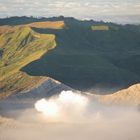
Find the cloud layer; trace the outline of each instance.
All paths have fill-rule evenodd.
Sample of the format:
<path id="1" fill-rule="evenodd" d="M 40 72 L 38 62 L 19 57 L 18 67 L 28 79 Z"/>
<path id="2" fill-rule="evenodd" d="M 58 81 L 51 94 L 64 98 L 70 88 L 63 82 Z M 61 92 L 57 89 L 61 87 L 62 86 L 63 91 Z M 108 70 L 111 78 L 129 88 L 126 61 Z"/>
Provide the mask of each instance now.
<path id="1" fill-rule="evenodd" d="M 48 99 L 43 99 L 36 102 L 35 106 L 37 110 L 30 108 L 21 110 L 12 110 L 11 113 L 14 111 L 15 119 L 3 119 L 6 123 L 3 122 L 0 126 L 0 140 L 40 140 L 38 139 L 45 140 L 140 140 L 140 134 L 139 132 L 140 128 L 140 112 L 134 108 L 119 106 L 107 105 L 107 106 L 99 104 L 96 99 L 91 96 L 86 96 L 76 92 L 68 91 L 62 91 L 59 95 L 52 97 Z"/>
<path id="2" fill-rule="evenodd" d="M 101 19 L 105 17 L 118 16 L 138 15 L 140 12 L 140 1 L 138 0 L 123 0 L 125 1 L 117 0 L 113 0 L 115 1 L 109 0 L 61 0 L 11 0 L 0 0 L 0 17 L 13 16 L 24 16 L 22 15 L 31 16 L 44 16 L 46 17 L 63 15 L 66 16 L 73 16 L 77 18 L 97 18 Z"/>

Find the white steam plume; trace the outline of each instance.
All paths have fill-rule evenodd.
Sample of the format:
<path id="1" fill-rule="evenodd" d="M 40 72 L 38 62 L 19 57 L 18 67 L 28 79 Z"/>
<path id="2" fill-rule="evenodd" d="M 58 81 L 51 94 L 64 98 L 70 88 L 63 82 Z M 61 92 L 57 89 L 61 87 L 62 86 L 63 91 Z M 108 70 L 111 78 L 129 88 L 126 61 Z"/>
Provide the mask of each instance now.
<path id="1" fill-rule="evenodd" d="M 140 135 L 139 131 L 140 129 L 140 112 L 134 108 L 119 106 L 102 105 L 94 101 L 96 100 L 90 96 L 85 96 L 81 94 L 70 91 L 62 91 L 59 96 L 52 97 L 49 99 L 41 99 L 35 103 L 35 109 L 20 110 L 18 111 L 22 112 L 20 116 L 14 120 L 5 120 L 5 123 L 0 124 L 0 140 L 23 140 L 27 139 L 32 140 L 37 140 L 41 139 L 42 140 L 140 140 Z M 15 114 L 16 116 L 16 111 Z"/>
<path id="2" fill-rule="evenodd" d="M 74 121 L 75 117 L 79 117 L 79 118 L 83 117 L 86 112 L 88 103 L 89 105 L 89 101 L 87 97 L 80 94 L 76 94 L 71 91 L 62 91 L 60 95 L 57 97 L 49 99 L 48 100 L 44 99 L 44 98 L 36 102 L 35 105 L 36 110 L 44 114 L 48 120 L 49 121 Z"/>

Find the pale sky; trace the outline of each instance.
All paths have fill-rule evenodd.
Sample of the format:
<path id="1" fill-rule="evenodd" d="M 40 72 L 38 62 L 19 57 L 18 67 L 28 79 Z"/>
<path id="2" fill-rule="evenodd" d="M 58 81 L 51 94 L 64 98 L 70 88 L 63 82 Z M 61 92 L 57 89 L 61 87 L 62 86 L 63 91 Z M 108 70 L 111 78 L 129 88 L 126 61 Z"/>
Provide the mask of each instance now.
<path id="1" fill-rule="evenodd" d="M 119 22 L 119 20 L 121 20 L 120 22 L 131 22 L 140 23 L 140 0 L 0 0 L 0 17 L 15 16 L 36 16 L 41 17 L 43 16 L 47 17 L 63 15 L 66 16 L 70 16 L 75 17 L 80 19 L 91 18 L 89 19 L 101 20 L 114 21 Z"/>

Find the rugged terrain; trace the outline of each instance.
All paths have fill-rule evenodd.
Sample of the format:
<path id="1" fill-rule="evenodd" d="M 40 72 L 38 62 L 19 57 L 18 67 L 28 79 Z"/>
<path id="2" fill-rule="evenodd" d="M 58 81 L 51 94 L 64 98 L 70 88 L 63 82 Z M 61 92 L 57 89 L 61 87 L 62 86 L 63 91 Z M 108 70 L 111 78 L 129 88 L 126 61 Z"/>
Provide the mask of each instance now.
<path id="1" fill-rule="evenodd" d="M 40 58 L 41 57 L 51 49 L 54 49 L 56 46 L 55 35 L 51 34 L 40 34 L 36 32 L 31 29 L 31 26 L 39 26 L 43 24 L 41 23 L 32 23 L 32 25 L 10 26 L 1 26 L 0 29 L 1 29 L 0 44 L 0 99 L 5 98 L 14 93 L 22 92 L 26 90 L 30 90 L 37 87 L 41 84 L 39 83 L 44 83 L 45 81 L 49 81 L 50 78 L 46 77 L 37 76 L 37 77 L 30 76 L 25 73 L 20 71 L 20 69 L 28 64 L 33 61 Z M 46 22 L 46 26 L 44 27 L 53 28 L 58 28 L 65 24 L 62 22 L 54 22 Z M 45 22 L 42 23 L 45 24 Z"/>
<path id="2" fill-rule="evenodd" d="M 40 97 L 55 94 L 64 89 L 69 89 L 73 88 L 85 91 L 92 88 L 111 89 L 120 90 L 120 91 L 112 95 L 101 96 L 100 100 L 103 102 L 114 103 L 125 102 L 125 101 L 135 105 L 139 104 L 140 97 L 139 84 L 135 85 L 135 84 L 140 82 L 139 63 L 140 49 L 139 47 L 140 43 L 139 39 L 140 33 L 140 27 L 133 25 L 120 25 L 112 23 L 96 22 L 92 20 L 90 21 L 80 21 L 73 18 L 67 18 L 61 17 L 55 18 L 44 18 L 38 19 L 30 17 L 12 17 L 14 18 L 0 19 L 0 68 L 0 98 L 3 99 L 15 94 L 18 97 L 30 96 L 35 98 L 35 96 Z M 133 87 L 128 88 L 130 85 L 134 85 Z M 129 88 L 127 90 L 121 90 L 121 89 Z M 107 89 L 106 93 L 110 92 Z M 55 81 L 51 78 L 57 79 Z"/>
<path id="3" fill-rule="evenodd" d="M 65 23 L 65 28 L 58 30 L 46 29 L 34 28 L 35 31 L 40 33 L 47 34 L 55 34 L 56 38 L 57 46 L 56 48 L 50 51 L 40 59 L 31 63 L 28 65 L 22 68 L 22 70 L 30 75 L 37 76 L 44 76 L 48 75 L 53 78 L 75 89 L 81 90 L 85 91 L 92 88 L 100 88 L 117 89 L 126 88 L 134 84 L 139 83 L 140 75 L 139 63 L 140 59 L 140 42 L 139 38 L 140 34 L 140 30 L 139 26 L 131 25 L 119 25 L 111 23 L 98 22 L 92 21 L 80 21 L 73 18 L 67 18 L 59 17 L 54 20 L 63 20 Z"/>

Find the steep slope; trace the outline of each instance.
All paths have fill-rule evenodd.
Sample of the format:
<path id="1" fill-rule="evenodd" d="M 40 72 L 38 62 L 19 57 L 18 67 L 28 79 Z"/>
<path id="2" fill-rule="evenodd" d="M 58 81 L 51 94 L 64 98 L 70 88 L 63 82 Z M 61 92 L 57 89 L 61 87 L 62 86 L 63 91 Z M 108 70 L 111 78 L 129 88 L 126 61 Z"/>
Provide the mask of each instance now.
<path id="1" fill-rule="evenodd" d="M 14 30 L 11 31 L 3 34 L 0 37 L 0 49 L 1 53 L 0 58 L 0 93 L 1 91 L 0 97 L 3 98 L 15 92 L 21 91 L 29 88 L 30 87 L 34 86 L 45 79 L 46 80 L 48 79 L 44 77 L 35 77 L 29 76 L 26 74 L 20 71 L 21 68 L 33 61 L 40 58 L 43 55 L 51 49 L 55 48 L 56 45 L 55 40 L 55 36 L 51 34 L 45 34 L 47 35 L 37 33 L 33 31 L 30 27 L 14 27 Z"/>
<path id="2" fill-rule="evenodd" d="M 10 31 L 5 38 L 0 41 L 5 43 L 6 48 L 9 48 L 6 55 L 11 55 L 8 59 L 5 56 L 5 60 L 1 62 L 0 67 L 2 68 L 0 72 L 2 76 L 3 81 L 7 81 L 5 77 L 9 77 L 15 73 L 20 70 L 27 73 L 27 74 L 32 75 L 29 79 L 33 76 L 48 76 L 53 78 L 73 88 L 81 90 L 86 90 L 92 88 L 104 88 L 102 89 L 116 88 L 117 90 L 121 88 L 125 88 L 136 83 L 140 83 L 140 72 L 139 68 L 140 54 L 140 40 L 139 38 L 140 34 L 140 30 L 139 26 L 131 25 L 119 25 L 111 23 L 97 22 L 92 20 L 88 21 L 80 21 L 73 18 L 56 17 L 52 18 L 39 18 L 39 19 L 31 17 L 15 17 L 11 18 L 5 19 L 0 19 L 0 25 L 6 25 L 13 26 L 17 25 L 14 30 L 21 28 L 23 29 L 27 28 L 31 30 L 30 26 L 34 26 L 33 30 L 37 32 L 30 35 L 23 38 L 29 38 L 22 41 L 20 38 L 16 40 L 11 42 L 8 37 L 12 33 L 13 36 L 15 36 L 14 31 Z M 30 58 L 33 57 L 38 57 L 38 55 L 31 55 L 21 64 L 17 64 L 22 61 L 16 61 L 17 58 L 21 60 L 22 52 L 24 57 L 27 54 L 34 51 L 30 50 L 30 42 L 34 42 L 34 46 L 38 46 L 33 38 L 38 38 L 33 35 L 36 34 L 42 34 L 42 33 L 46 35 L 50 34 L 54 34 L 56 37 L 57 47 L 41 57 L 41 59 L 35 60 L 39 58 Z M 61 30 L 49 28 L 46 22 L 50 24 L 51 20 L 51 25 L 56 26 L 56 23 L 64 23 L 66 28 L 61 29 Z M 14 49 L 10 50 L 11 43 L 14 48 L 14 43 L 16 44 L 18 41 L 20 45 L 15 45 L 20 47 Z M 7 50 L 1 47 L 0 48 L 0 57 L 3 57 L 3 53 Z M 44 43 L 40 40 L 39 47 L 35 47 L 35 49 L 40 47 Z M 104 27 L 108 27 L 110 30 L 100 30 Z M 92 27 L 98 27 L 95 32 Z M 1 86 L 1 92 L 6 86 Z M 11 56 L 12 50 L 15 54 Z M 5 46 L 2 42 L 0 46 Z M 26 78 L 23 78 L 23 81 L 26 81 Z M 14 87 L 12 84 L 8 87 Z M 7 63 L 13 63 L 11 65 Z M 14 69 L 11 69 L 13 65 Z M 24 48 L 29 48 L 27 49 L 23 49 Z M 41 53 L 44 54 L 44 51 Z M 22 49 L 18 49 L 21 47 Z M 17 51 L 20 50 L 21 52 Z M 7 83 L 9 82 L 2 82 Z"/>
<path id="3" fill-rule="evenodd" d="M 111 88 L 116 89 L 125 88 L 129 86 L 140 82 L 139 64 L 140 58 L 140 42 L 139 38 L 140 34 L 139 26 L 127 25 L 124 26 L 120 25 L 114 25 L 110 23 L 97 23 L 93 21 L 79 21 L 72 18 L 65 18 L 64 21 L 67 28 L 60 30 L 39 29 L 35 29 L 37 32 L 46 34 L 48 33 L 52 33 L 56 35 L 57 48 L 45 55 L 39 60 L 33 62 L 28 65 L 21 70 L 31 75 L 38 76 L 43 76 L 48 75 L 53 78 L 73 88 L 86 91 L 87 89 L 94 88 Z M 109 30 L 99 30 L 93 31 L 91 27 L 100 27 L 104 26 L 109 28 Z M 136 60 L 132 58 L 136 58 L 137 62 Z"/>
<path id="4" fill-rule="evenodd" d="M 1 35 L 0 38 L 0 43 L 1 41 L 0 47 L 2 51 L 1 59 L 0 64 L 1 71 L 0 72 L 0 76 L 1 74 L 0 80 L 2 80 L 12 74 L 13 74 L 18 71 L 24 66 L 33 61 L 39 58 L 45 53 L 49 50 L 54 48 L 55 46 L 55 36 L 53 35 L 47 35 L 39 34 L 33 31 L 28 27 L 19 27 L 21 28 L 17 28 L 15 31 Z"/>
<path id="5" fill-rule="evenodd" d="M 113 94 L 109 95 L 99 96 L 99 101 L 106 104 L 111 104 L 126 105 L 133 105 L 140 106 L 140 84 L 136 84 L 134 85 L 129 87 L 129 88 L 121 90 Z"/>

